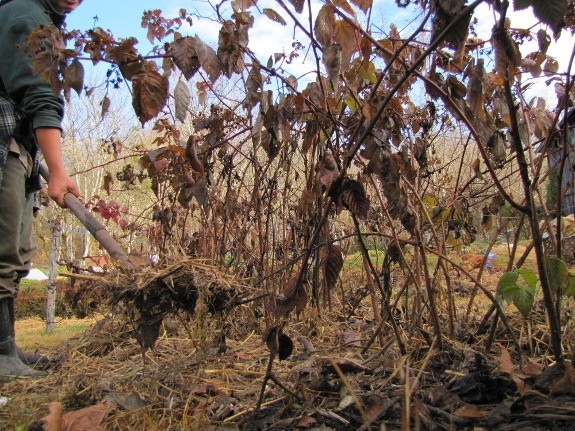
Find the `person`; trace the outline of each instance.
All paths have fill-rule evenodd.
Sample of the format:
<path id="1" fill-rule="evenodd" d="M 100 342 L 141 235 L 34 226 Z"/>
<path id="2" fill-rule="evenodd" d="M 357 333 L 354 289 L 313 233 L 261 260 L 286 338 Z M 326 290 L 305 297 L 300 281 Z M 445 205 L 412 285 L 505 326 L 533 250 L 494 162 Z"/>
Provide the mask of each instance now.
<path id="1" fill-rule="evenodd" d="M 49 169 L 48 194 L 59 205 L 64 207 L 64 195 L 69 192 L 79 197 L 78 187 L 65 170 L 62 153 L 62 135 L 63 101 L 53 91 L 49 83 L 33 72 L 32 59 L 25 49 L 31 31 L 41 26 L 54 26 L 61 29 L 67 15 L 78 7 L 82 0 L 3 0 L 0 4 L 0 113 L 0 373 L 0 381 L 9 381 L 18 376 L 38 377 L 47 374 L 28 366 L 40 358 L 25 353 L 16 347 L 14 325 L 15 318 L 14 300 L 17 295 L 20 281 L 29 271 L 32 257 L 37 253 L 32 237 L 32 224 L 35 192 L 42 188 L 38 172 L 39 160 L 41 153 Z"/>

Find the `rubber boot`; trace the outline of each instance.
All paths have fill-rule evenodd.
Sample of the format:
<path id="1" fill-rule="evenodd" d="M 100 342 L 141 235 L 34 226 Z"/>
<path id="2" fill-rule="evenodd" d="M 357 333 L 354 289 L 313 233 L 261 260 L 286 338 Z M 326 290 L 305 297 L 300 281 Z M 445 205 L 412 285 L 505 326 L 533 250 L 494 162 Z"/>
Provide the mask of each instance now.
<path id="1" fill-rule="evenodd" d="M 14 326 L 10 314 L 10 308 L 13 303 L 13 298 L 0 299 L 0 382 L 5 383 L 13 380 L 18 377 L 39 377 L 47 375 L 45 372 L 32 369 L 22 362 L 18 356 L 14 338 Z"/>
<path id="2" fill-rule="evenodd" d="M 31 367 L 47 365 L 50 362 L 47 356 L 29 353 L 24 351 L 16 346 L 16 351 L 18 356 L 23 363 Z M 8 301 L 8 306 L 12 327 L 14 327 L 15 321 L 15 316 L 14 299 Z"/>

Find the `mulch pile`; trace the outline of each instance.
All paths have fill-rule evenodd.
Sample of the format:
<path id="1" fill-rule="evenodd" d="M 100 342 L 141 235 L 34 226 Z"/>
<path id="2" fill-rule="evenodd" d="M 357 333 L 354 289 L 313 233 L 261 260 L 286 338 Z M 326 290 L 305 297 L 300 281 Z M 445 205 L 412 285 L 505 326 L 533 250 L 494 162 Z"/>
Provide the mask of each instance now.
<path id="1" fill-rule="evenodd" d="M 549 361 L 544 316 L 536 308 L 528 323 L 518 315 L 511 315 L 509 324 L 519 332 L 518 344 L 524 356 L 519 359 L 517 347 L 502 328 L 498 329 L 490 352 L 483 351 L 486 334 L 454 340 L 444 340 L 441 348 L 421 331 L 410 331 L 407 322 L 399 322 L 408 352 L 400 354 L 391 328 L 384 324 L 379 337 L 373 337 L 377 324 L 371 320 L 368 299 L 350 317 L 342 316 L 344 299 L 333 297 L 331 310 L 308 308 L 298 321 L 291 319 L 282 330 L 294 343 L 294 351 L 284 360 L 275 359 L 269 369 L 270 352 L 262 337 L 268 326 L 262 316 L 263 300 L 246 302 L 262 293 L 201 261 L 188 260 L 155 273 L 152 268 L 134 275 L 118 274 L 96 280 L 84 279 L 87 291 L 94 293 L 94 302 L 108 296 L 111 313 L 80 337 L 71 340 L 56 353 L 47 378 L 35 380 L 20 379 L 0 387 L 0 398 L 7 398 L 5 407 L 0 407 L 1 429 L 41 430 L 58 422 L 59 429 L 130 430 L 371 430 L 575 430 L 575 372 L 569 360 L 562 369 Z M 474 333 L 482 316 L 459 328 L 458 335 Z M 566 346 L 573 346 L 573 336 L 565 337 Z M 572 320 L 564 323 L 572 329 Z"/>

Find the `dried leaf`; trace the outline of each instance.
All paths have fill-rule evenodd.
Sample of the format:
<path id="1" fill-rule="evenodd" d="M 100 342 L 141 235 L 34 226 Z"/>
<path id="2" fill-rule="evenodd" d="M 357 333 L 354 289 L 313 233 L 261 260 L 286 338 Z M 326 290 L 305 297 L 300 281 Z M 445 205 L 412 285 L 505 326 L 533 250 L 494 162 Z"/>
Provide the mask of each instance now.
<path id="1" fill-rule="evenodd" d="M 340 247 L 330 244 L 320 248 L 320 265 L 322 266 L 324 274 L 324 279 L 327 287 L 332 288 L 336 285 L 339 275 L 343 267 L 344 260 L 342 251 Z"/>
<path id="2" fill-rule="evenodd" d="M 111 99 L 106 96 L 105 96 L 100 103 L 101 105 L 101 118 L 104 119 L 108 112 L 111 104 Z"/>
<path id="3" fill-rule="evenodd" d="M 350 60 L 353 54 L 359 50 L 359 35 L 356 30 L 355 27 L 346 21 L 342 20 L 337 20 L 335 23 L 333 40 L 341 46 L 341 67 L 342 71 L 347 71 L 349 68 Z"/>
<path id="4" fill-rule="evenodd" d="M 244 65 L 244 51 L 247 47 L 249 41 L 248 34 L 248 29 L 253 22 L 253 17 L 247 13 L 243 13 L 249 17 L 248 23 L 244 23 L 239 20 L 235 22 L 227 19 L 223 24 L 219 34 L 217 55 L 222 65 L 223 71 L 227 77 L 231 77 L 233 73 L 242 73 Z"/>
<path id="5" fill-rule="evenodd" d="M 114 180 L 112 175 L 110 172 L 106 172 L 103 179 L 103 187 L 104 189 L 107 193 L 109 195 L 111 194 L 112 184 L 113 186 Z"/>
<path id="6" fill-rule="evenodd" d="M 355 5 L 361 10 L 365 13 L 372 7 L 373 1 L 374 0 L 351 0 L 351 2 Z"/>
<path id="7" fill-rule="evenodd" d="M 559 64 L 557 60 L 552 58 L 548 58 L 543 67 L 543 71 L 546 76 L 551 76 L 557 73 L 559 69 Z"/>
<path id="8" fill-rule="evenodd" d="M 43 431 L 62 431 L 62 423 L 63 407 L 60 402 L 51 402 L 48 406 L 49 414 L 40 420 L 43 425 Z"/>
<path id="9" fill-rule="evenodd" d="M 537 33 L 537 38 L 539 50 L 541 54 L 545 55 L 551 43 L 551 38 L 548 33 L 544 29 L 540 29 Z"/>
<path id="10" fill-rule="evenodd" d="M 200 69 L 200 61 L 196 49 L 198 42 L 197 38 L 189 37 L 183 37 L 174 41 L 170 46 L 169 52 L 172 56 L 175 64 L 182 72 L 187 80 L 191 79 L 195 73 Z"/>
<path id="11" fill-rule="evenodd" d="M 168 89 L 169 85 L 167 79 L 158 73 L 155 67 L 148 66 L 146 71 L 136 75 L 133 79 L 133 85 L 132 104 L 136 113 L 141 123 L 144 124 L 158 115 L 164 107 L 168 99 Z"/>
<path id="12" fill-rule="evenodd" d="M 195 50 L 200 62 L 201 66 L 208 75 L 212 84 L 221 76 L 222 70 L 222 65 L 216 53 L 213 49 L 198 38 L 194 36 L 193 41 Z"/>
<path id="13" fill-rule="evenodd" d="M 269 19 L 282 25 L 285 26 L 288 24 L 286 22 L 281 15 L 274 10 L 269 8 L 265 8 L 264 7 L 263 12 Z"/>
<path id="14" fill-rule="evenodd" d="M 337 88 L 341 69 L 342 53 L 342 49 L 340 43 L 331 43 L 324 51 L 322 60 L 325 66 L 328 77 L 332 85 L 333 89 Z"/>
<path id="15" fill-rule="evenodd" d="M 182 122 L 185 122 L 188 112 L 188 108 L 190 104 L 191 98 L 191 94 L 189 90 L 188 86 L 183 80 L 179 80 L 174 90 L 175 108 L 175 115 L 178 120 Z"/>
<path id="16" fill-rule="evenodd" d="M 256 5 L 257 4 L 257 0 L 234 0 L 231 2 L 232 8 L 235 12 L 243 12 Z"/>
<path id="17" fill-rule="evenodd" d="M 316 39 L 320 45 L 324 49 L 331 44 L 334 33 L 335 23 L 335 14 L 332 6 L 325 4 L 320 10 L 316 18 L 314 26 L 314 34 Z"/>
<path id="18" fill-rule="evenodd" d="M 41 419 L 43 431 L 90 431 L 100 429 L 102 422 L 114 408 L 112 404 L 105 402 L 79 410 L 63 414 L 63 408 L 61 403 L 57 402 L 53 402 L 48 405 L 49 414 Z"/>
<path id="19" fill-rule="evenodd" d="M 513 76 L 513 68 L 519 67 L 521 64 L 521 54 L 517 44 L 511 37 L 506 29 L 502 30 L 498 26 L 494 26 L 492 32 L 492 39 L 495 52 L 496 68 L 497 72 L 502 76 Z"/>
<path id="20" fill-rule="evenodd" d="M 114 408 L 110 403 L 104 402 L 76 411 L 65 413 L 62 422 L 63 430 L 70 431 L 89 431 L 98 429 L 105 418 Z"/>
<path id="21" fill-rule="evenodd" d="M 84 68 L 82 64 L 78 59 L 74 59 L 69 66 L 66 67 L 63 73 L 64 81 L 66 85 L 76 91 L 77 94 L 80 95 L 84 85 Z"/>
<path id="22" fill-rule="evenodd" d="M 293 342 L 290 337 L 283 333 L 281 328 L 277 326 L 274 326 L 267 329 L 264 334 L 264 339 L 272 357 L 278 356 L 280 360 L 285 360 L 292 354 L 293 350 Z"/>
<path id="23" fill-rule="evenodd" d="M 467 405 L 457 409 L 453 414 L 458 417 L 465 418 L 477 419 L 484 418 L 487 413 L 472 405 Z"/>
<path id="24" fill-rule="evenodd" d="M 537 17 L 543 22 L 551 26 L 554 32 L 555 37 L 557 38 L 564 24 L 564 20 L 567 10 L 568 0 L 514 0 L 514 6 L 515 10 L 522 10 L 531 6 L 536 17 Z"/>
<path id="25" fill-rule="evenodd" d="M 341 202 L 353 215 L 359 219 L 366 220 L 370 207 L 370 202 L 368 197 L 362 184 L 357 181 L 348 179 L 343 182 L 341 189 Z"/>
<path id="26" fill-rule="evenodd" d="M 304 0 L 289 0 L 292 5 L 297 13 L 301 13 L 303 11 L 303 7 L 305 3 Z"/>
<path id="27" fill-rule="evenodd" d="M 571 395 L 575 394 L 575 370 L 570 362 L 566 361 L 564 365 L 565 368 L 563 377 L 554 383 L 550 390 L 550 394 L 555 395 Z"/>
<path id="28" fill-rule="evenodd" d="M 207 91 L 208 87 L 207 83 L 203 82 L 197 82 L 196 85 L 198 101 L 199 104 L 203 106 L 205 105 L 207 98 Z"/>
<path id="29" fill-rule="evenodd" d="M 261 93 L 263 89 L 263 79 L 262 75 L 258 66 L 253 66 L 250 70 L 246 83 L 246 97 L 244 102 L 244 106 L 249 110 L 253 108 L 261 99 Z"/>
<path id="30" fill-rule="evenodd" d="M 293 277 L 286 283 L 282 295 L 277 297 L 275 311 L 276 317 L 287 317 L 293 310 L 299 315 L 304 310 L 307 305 L 307 292 L 305 286 L 305 281 L 297 285 L 298 277 Z"/>
<path id="31" fill-rule="evenodd" d="M 510 376 L 514 374 L 515 370 L 515 366 L 513 364 L 510 353 L 509 352 L 505 347 L 501 347 L 501 354 L 499 360 L 499 362 L 500 366 L 499 367 L 501 372 L 510 375 Z"/>
<path id="32" fill-rule="evenodd" d="M 485 71 L 483 65 L 483 60 L 479 59 L 477 64 L 472 69 L 472 73 L 469 79 L 467 93 L 467 102 L 471 111 L 477 120 L 484 123 L 486 119 L 483 90 L 485 78 Z"/>
<path id="33" fill-rule="evenodd" d="M 356 18 L 356 16 L 355 12 L 351 6 L 347 1 L 348 0 L 335 0 L 331 3 L 340 10 L 344 11 L 351 16 L 355 18 Z"/>
<path id="34" fill-rule="evenodd" d="M 194 171 L 203 174 L 204 172 L 204 164 L 200 160 L 198 156 L 197 149 L 198 144 L 197 143 L 197 139 L 194 135 L 190 135 L 187 142 L 185 151 L 185 155 L 186 159 Z"/>

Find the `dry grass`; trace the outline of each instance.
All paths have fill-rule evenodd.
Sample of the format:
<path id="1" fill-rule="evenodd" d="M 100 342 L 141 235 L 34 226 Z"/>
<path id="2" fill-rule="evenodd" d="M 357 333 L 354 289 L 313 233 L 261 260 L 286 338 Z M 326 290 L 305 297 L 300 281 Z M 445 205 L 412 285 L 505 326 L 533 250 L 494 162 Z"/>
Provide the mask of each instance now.
<path id="1" fill-rule="evenodd" d="M 40 351 L 48 349 L 57 348 L 65 344 L 72 337 L 82 333 L 92 325 L 96 320 L 96 316 L 91 318 L 81 319 L 72 318 L 59 320 L 55 323 L 54 330 L 50 333 L 46 333 L 46 326 L 44 321 L 40 319 L 25 319 L 17 320 L 15 325 L 16 335 L 16 341 L 19 347 L 25 350 L 35 351 L 36 350 Z"/>
<path id="2" fill-rule="evenodd" d="M 391 328 L 384 324 L 379 338 L 373 336 L 379 322 L 373 312 L 369 292 L 362 290 L 363 268 L 350 269 L 347 277 L 320 312 L 309 306 L 298 321 L 289 319 L 285 331 L 295 343 L 293 355 L 285 361 L 274 361 L 273 375 L 289 392 L 271 381 L 266 388 L 261 411 L 254 413 L 270 354 L 261 336 L 267 325 L 255 312 L 262 303 L 252 303 L 224 311 L 209 312 L 210 285 L 244 289 L 243 283 L 209 266 L 197 264 L 180 269 L 200 294 L 192 320 L 179 317 L 177 328 L 161 327 L 154 349 L 144 353 L 134 338 L 134 328 L 126 313 L 100 320 L 79 336 L 67 339 L 68 335 L 80 329 L 73 321 L 61 321 L 56 328 L 61 340 L 50 344 L 43 334 L 35 340 L 43 324 L 37 320 L 23 322 L 17 327 L 22 345 L 41 346 L 60 358 L 48 377 L 38 380 L 19 380 L 0 387 L 0 395 L 10 398 L 8 407 L 0 409 L 0 421 L 6 430 L 23 429 L 46 414 L 48 402 L 61 401 L 65 411 L 75 411 L 107 400 L 116 407 L 100 426 L 102 430 L 212 430 L 307 429 L 322 425 L 337 430 L 368 429 L 371 422 L 375 429 L 384 422 L 389 430 L 408 429 L 436 423 L 441 430 L 465 421 L 454 413 L 466 404 L 452 397 L 443 405 L 434 404 L 428 408 L 430 393 L 467 375 L 466 361 L 471 351 L 482 356 L 489 375 L 498 375 L 500 346 L 507 346 L 519 366 L 516 348 L 501 325 L 495 335 L 495 349 L 481 354 L 487 334 L 477 335 L 474 341 L 469 341 L 487 306 L 481 295 L 468 320 L 458 318 L 455 339 L 446 341 L 442 352 L 430 340 L 430 326 L 412 326 L 407 309 L 396 316 L 408 351 L 403 356 L 399 351 Z M 546 365 L 549 357 L 548 330 L 541 308 L 527 321 L 509 309 L 510 325 L 516 329 L 523 354 L 532 357 L 541 365 Z M 124 279 L 115 285 L 125 292 L 128 287 L 140 290 L 146 286 L 159 287 L 149 281 L 159 274 L 146 272 L 138 275 L 136 284 Z M 572 345 L 575 334 L 572 320 L 568 320 L 565 340 L 566 346 Z M 464 289 L 457 292 L 457 303 L 466 304 L 470 293 Z M 178 274 L 173 274 L 178 283 L 166 278 L 168 287 L 184 286 Z M 364 298 L 354 309 L 349 309 L 358 294 Z M 497 279 L 501 269 L 496 265 L 495 272 L 484 275 Z M 437 296 L 441 308 L 445 310 L 445 295 Z M 486 416 L 492 407 L 484 407 Z M 441 409 L 443 416 L 434 416 Z"/>

